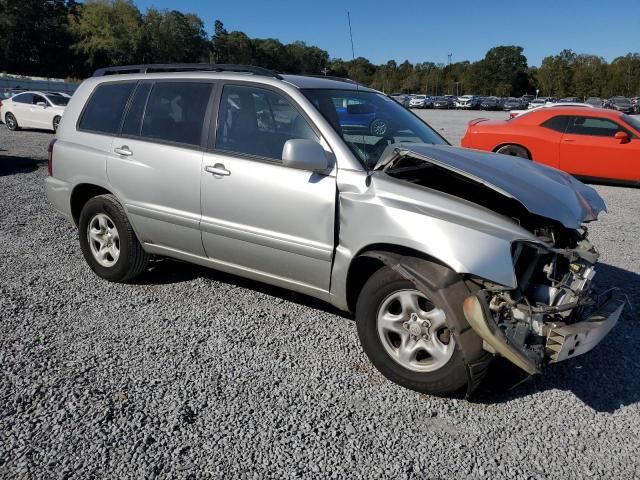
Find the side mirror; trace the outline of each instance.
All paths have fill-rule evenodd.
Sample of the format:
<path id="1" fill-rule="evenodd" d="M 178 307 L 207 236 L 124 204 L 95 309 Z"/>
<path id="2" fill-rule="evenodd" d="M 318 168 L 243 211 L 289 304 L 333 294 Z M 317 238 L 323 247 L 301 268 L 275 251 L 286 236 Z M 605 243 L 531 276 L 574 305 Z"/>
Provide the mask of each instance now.
<path id="1" fill-rule="evenodd" d="M 620 142 L 621 144 L 625 144 L 630 142 L 630 139 L 627 133 L 623 131 L 619 131 L 615 133 L 614 138 Z"/>
<path id="2" fill-rule="evenodd" d="M 328 167 L 328 160 L 327 155 L 323 147 L 315 141 L 306 139 L 290 139 L 284 145 L 282 155 L 282 159 L 283 165 L 292 168 L 317 172 L 326 170 Z"/>
<path id="3" fill-rule="evenodd" d="M 47 105 L 45 102 L 37 102 L 36 105 L 38 106 L 45 107 L 46 109 Z"/>

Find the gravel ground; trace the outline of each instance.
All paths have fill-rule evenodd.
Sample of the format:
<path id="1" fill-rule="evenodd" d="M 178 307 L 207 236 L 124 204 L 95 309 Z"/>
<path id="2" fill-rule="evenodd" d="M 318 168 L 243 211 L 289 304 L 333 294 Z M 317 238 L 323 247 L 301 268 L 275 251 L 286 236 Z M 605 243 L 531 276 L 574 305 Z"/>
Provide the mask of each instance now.
<path id="1" fill-rule="evenodd" d="M 510 388 L 523 377 L 503 362 L 494 363 L 487 382 L 472 400 L 443 399 L 417 394 L 391 384 L 374 370 L 360 349 L 353 320 L 312 299 L 205 269 L 166 260 L 157 262 L 135 285 L 105 283 L 90 272 L 81 255 L 75 230 L 49 208 L 43 191 L 46 146 L 52 135 L 42 132 L 9 132 L 0 124 L 0 478 L 420 478 L 563 479 L 604 478 L 639 478 L 640 384 L 640 328 L 630 308 L 612 334 L 591 354 L 551 367 L 544 377 Z M 621 286 L 635 305 L 640 306 L 640 189 L 598 186 L 611 211 L 592 227 L 592 239 L 602 253 L 600 282 Z M 469 120 L 478 112 L 419 112 L 455 143 Z"/>

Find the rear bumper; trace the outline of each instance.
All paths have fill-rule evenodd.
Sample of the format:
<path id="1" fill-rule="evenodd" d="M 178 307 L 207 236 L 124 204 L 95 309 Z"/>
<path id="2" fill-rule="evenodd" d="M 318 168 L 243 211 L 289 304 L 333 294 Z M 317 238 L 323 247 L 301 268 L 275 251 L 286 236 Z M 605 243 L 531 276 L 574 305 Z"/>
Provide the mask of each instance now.
<path id="1" fill-rule="evenodd" d="M 71 185 L 67 182 L 51 177 L 47 177 L 45 180 L 45 189 L 48 201 L 52 205 L 54 209 L 67 218 L 70 223 L 75 224 L 71 211 L 70 197 L 71 195 Z"/>

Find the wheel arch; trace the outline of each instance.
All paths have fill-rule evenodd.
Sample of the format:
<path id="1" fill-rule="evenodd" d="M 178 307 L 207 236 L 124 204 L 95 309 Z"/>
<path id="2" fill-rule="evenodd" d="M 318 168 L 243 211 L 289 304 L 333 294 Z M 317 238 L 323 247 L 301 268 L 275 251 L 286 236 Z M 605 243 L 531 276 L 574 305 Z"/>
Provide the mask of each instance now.
<path id="1" fill-rule="evenodd" d="M 8 109 L 5 109 L 2 117 L 2 121 L 6 124 L 6 119 L 9 114 L 13 116 L 17 120 L 13 111 Z"/>
<path id="2" fill-rule="evenodd" d="M 70 198 L 70 206 L 72 217 L 76 226 L 78 226 L 81 211 L 85 204 L 92 198 L 99 195 L 110 194 L 114 194 L 105 188 L 98 185 L 87 183 L 83 183 L 75 186 L 72 191 Z"/>
<path id="3" fill-rule="evenodd" d="M 501 148 L 506 146 L 510 146 L 510 145 L 519 147 L 523 149 L 527 154 L 529 160 L 533 160 L 532 155 L 530 149 L 529 149 L 525 146 L 519 143 L 515 142 L 504 142 L 492 148 L 492 152 L 495 153 Z"/>
<path id="4" fill-rule="evenodd" d="M 346 293 L 347 305 L 350 312 L 354 312 L 358 297 L 366 281 L 378 270 L 386 265 L 383 256 L 396 257 L 403 257 L 407 256 L 417 258 L 443 266 L 453 271 L 450 266 L 438 259 L 413 248 L 391 244 L 378 243 L 366 246 L 359 251 L 353 258 L 349 265 L 346 283 Z"/>

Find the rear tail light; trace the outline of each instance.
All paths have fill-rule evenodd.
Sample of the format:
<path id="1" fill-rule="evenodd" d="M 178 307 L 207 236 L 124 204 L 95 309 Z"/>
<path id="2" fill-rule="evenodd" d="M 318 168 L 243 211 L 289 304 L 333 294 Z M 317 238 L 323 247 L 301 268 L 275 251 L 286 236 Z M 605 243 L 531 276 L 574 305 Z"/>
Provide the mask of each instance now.
<path id="1" fill-rule="evenodd" d="M 48 150 L 48 175 L 52 177 L 53 161 L 53 154 L 54 144 L 56 143 L 56 139 L 54 139 L 49 143 Z"/>

